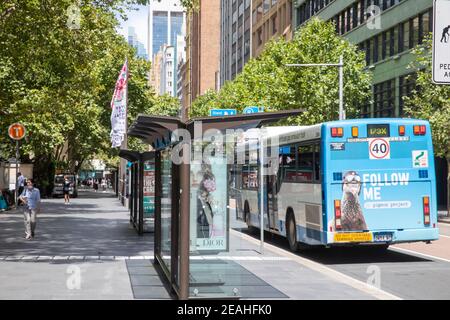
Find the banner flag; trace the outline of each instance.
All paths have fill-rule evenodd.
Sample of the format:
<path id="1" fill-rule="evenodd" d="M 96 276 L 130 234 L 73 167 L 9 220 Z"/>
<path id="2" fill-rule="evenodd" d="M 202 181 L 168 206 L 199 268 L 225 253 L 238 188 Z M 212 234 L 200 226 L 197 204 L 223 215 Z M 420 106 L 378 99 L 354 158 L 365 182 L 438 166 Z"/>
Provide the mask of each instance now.
<path id="1" fill-rule="evenodd" d="M 120 147 L 124 139 L 124 135 L 126 134 L 127 110 L 127 92 L 128 70 L 128 61 L 126 60 L 121 70 L 118 78 L 116 83 L 114 93 L 111 102 L 112 113 L 111 114 L 111 134 L 110 132 L 112 147 Z"/>

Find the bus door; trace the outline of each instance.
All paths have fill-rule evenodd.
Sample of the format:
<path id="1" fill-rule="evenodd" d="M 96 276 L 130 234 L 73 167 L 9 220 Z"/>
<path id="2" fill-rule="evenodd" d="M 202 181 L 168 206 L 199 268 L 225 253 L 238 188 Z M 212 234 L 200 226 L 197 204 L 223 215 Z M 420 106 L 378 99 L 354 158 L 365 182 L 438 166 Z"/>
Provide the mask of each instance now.
<path id="1" fill-rule="evenodd" d="M 268 172 L 265 178 L 265 182 L 267 193 L 267 199 L 266 210 L 268 218 L 268 226 L 269 230 L 278 230 L 277 224 L 278 216 L 277 189 L 278 191 L 278 177 L 276 172 Z M 269 167 L 270 165 L 270 161 L 274 161 L 274 159 L 269 159 Z"/>

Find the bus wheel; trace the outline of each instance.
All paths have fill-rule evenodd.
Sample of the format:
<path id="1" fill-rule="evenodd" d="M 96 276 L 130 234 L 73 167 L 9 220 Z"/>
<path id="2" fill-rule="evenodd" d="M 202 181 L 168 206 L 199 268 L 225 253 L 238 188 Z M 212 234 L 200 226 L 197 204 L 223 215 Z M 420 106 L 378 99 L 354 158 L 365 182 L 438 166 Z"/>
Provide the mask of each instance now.
<path id="1" fill-rule="evenodd" d="M 288 215 L 286 226 L 287 237 L 291 251 L 296 252 L 299 250 L 299 244 L 297 240 L 296 227 L 296 225 L 294 217 L 292 213 Z"/>

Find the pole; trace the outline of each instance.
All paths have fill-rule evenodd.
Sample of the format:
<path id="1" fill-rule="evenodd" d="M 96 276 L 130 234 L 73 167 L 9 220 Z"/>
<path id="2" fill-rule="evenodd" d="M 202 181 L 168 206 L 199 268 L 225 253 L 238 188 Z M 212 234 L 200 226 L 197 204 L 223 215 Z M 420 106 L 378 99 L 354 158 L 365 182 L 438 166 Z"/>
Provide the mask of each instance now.
<path id="1" fill-rule="evenodd" d="M 336 64 L 334 63 L 321 63 L 299 64 L 287 64 L 284 66 L 291 67 L 338 67 L 339 71 L 339 120 L 345 120 L 345 113 L 343 103 L 344 97 L 343 88 L 344 90 L 343 83 L 343 70 L 344 64 L 343 59 L 343 55 L 340 55 L 339 61 L 340 62 Z"/>
<path id="2" fill-rule="evenodd" d="M 264 154 L 263 152 L 264 148 L 263 143 L 263 139 L 264 138 L 260 137 L 260 152 L 259 150 L 260 156 L 259 155 L 260 163 L 260 254 L 264 254 L 264 208 L 265 210 L 264 203 L 264 197 L 265 199 L 264 192 Z"/>
<path id="3" fill-rule="evenodd" d="M 19 152 L 19 142 L 20 141 L 16 140 L 16 169 L 15 180 L 16 178 L 15 185 L 15 203 L 16 209 L 18 206 L 18 187 L 19 189 L 18 182 L 18 170 Z"/>
<path id="4" fill-rule="evenodd" d="M 344 120 L 345 118 L 345 116 L 343 104 L 343 57 L 341 54 L 339 61 L 339 120 Z"/>

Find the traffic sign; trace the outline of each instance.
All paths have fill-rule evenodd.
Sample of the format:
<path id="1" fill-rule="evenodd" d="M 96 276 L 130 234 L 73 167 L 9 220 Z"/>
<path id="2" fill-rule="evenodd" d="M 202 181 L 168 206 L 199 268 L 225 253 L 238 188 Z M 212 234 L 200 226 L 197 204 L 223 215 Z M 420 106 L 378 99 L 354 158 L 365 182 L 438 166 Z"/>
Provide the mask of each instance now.
<path id="1" fill-rule="evenodd" d="M 235 115 L 237 114 L 237 110 L 235 109 L 210 109 L 210 116 L 224 116 Z"/>
<path id="2" fill-rule="evenodd" d="M 390 159 L 390 144 L 388 140 L 386 139 L 378 138 L 374 138 L 376 139 L 369 139 L 369 158 L 373 160 L 388 159 Z"/>
<path id="3" fill-rule="evenodd" d="M 433 29 L 433 55 L 432 78 L 433 82 L 437 84 L 450 84 L 450 0 L 434 0 Z"/>
<path id="4" fill-rule="evenodd" d="M 16 140 L 20 140 L 24 138 L 26 133 L 25 127 L 21 124 L 19 123 L 15 123 L 11 125 L 10 124 L 8 131 L 9 137 L 12 139 Z"/>
<path id="5" fill-rule="evenodd" d="M 264 107 L 254 106 L 250 106 L 246 107 L 243 111 L 244 114 L 254 113 L 263 112 Z"/>

